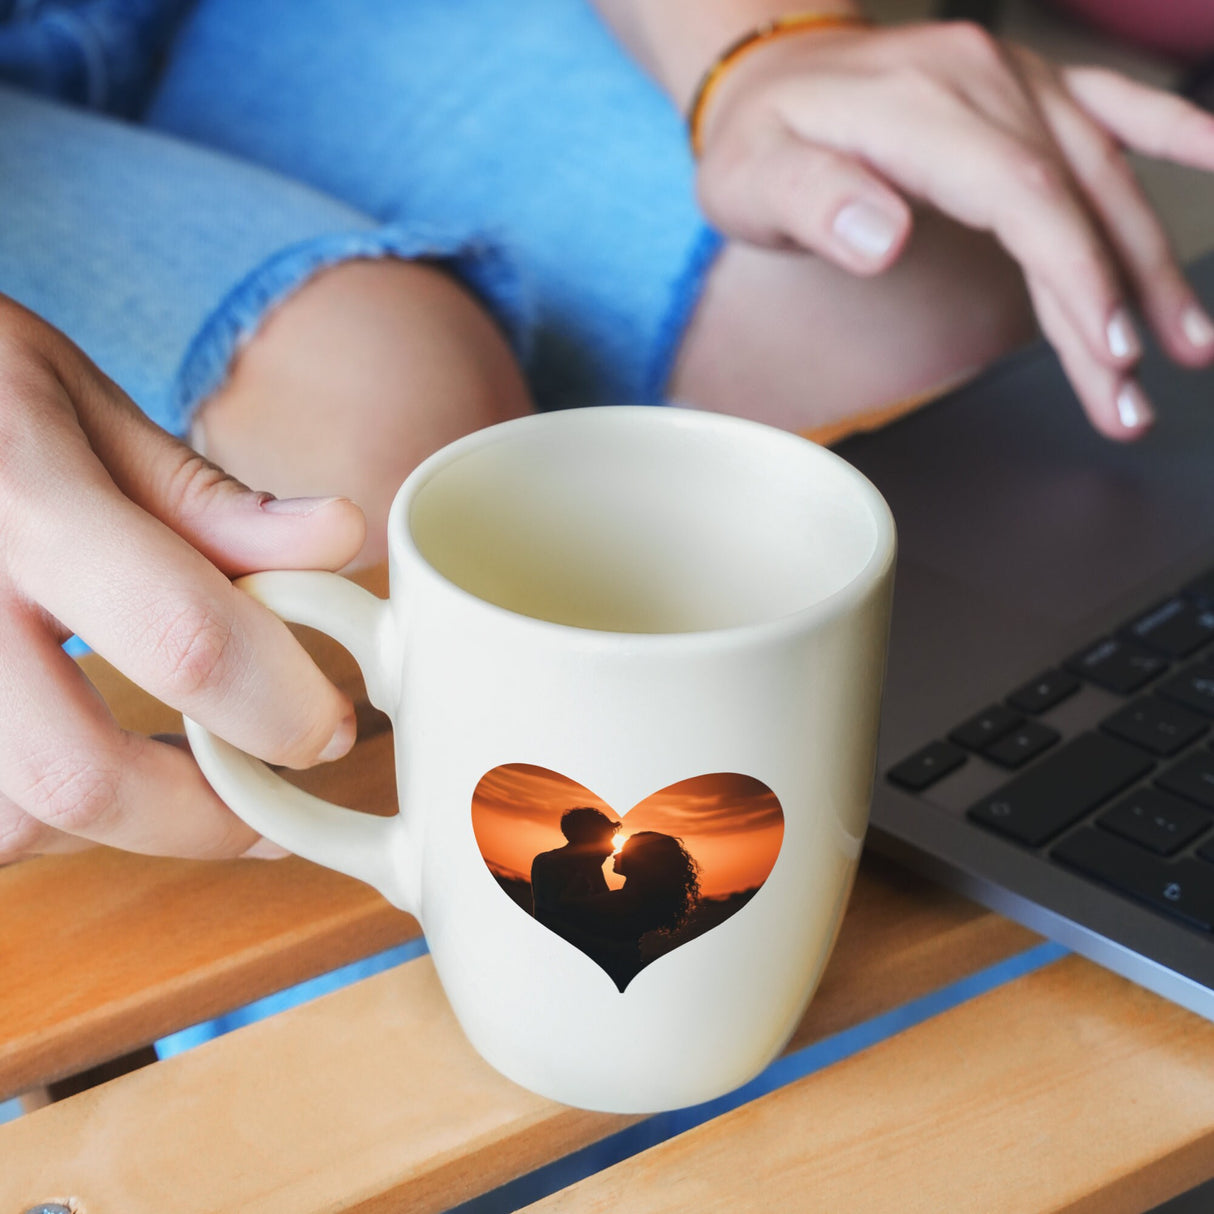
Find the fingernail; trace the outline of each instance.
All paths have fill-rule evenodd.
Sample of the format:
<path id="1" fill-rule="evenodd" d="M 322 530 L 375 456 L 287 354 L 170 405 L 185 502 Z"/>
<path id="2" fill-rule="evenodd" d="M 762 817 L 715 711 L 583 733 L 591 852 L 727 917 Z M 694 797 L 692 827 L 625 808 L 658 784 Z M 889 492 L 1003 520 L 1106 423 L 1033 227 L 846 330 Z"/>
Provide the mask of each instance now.
<path id="1" fill-rule="evenodd" d="M 241 858 L 249 858 L 267 860 L 275 860 L 285 858 L 291 854 L 288 850 L 263 837 L 243 853 Z"/>
<path id="2" fill-rule="evenodd" d="M 867 260 L 878 261 L 888 254 L 898 237 L 900 230 L 900 220 L 884 209 L 866 200 L 859 200 L 842 207 L 834 218 L 833 227 L 835 234 L 854 251 Z"/>
<path id="3" fill-rule="evenodd" d="M 1214 342 L 1214 325 L 1204 311 L 1198 305 L 1190 305 L 1184 312 L 1182 316 L 1182 328 L 1188 342 L 1193 346 L 1199 348 L 1204 348 Z"/>
<path id="4" fill-rule="evenodd" d="M 1127 311 L 1122 307 L 1114 312 L 1107 325 L 1106 336 L 1108 347 L 1113 356 L 1118 359 L 1137 358 L 1141 353 L 1141 346 L 1133 324 Z"/>
<path id="5" fill-rule="evenodd" d="M 357 732 L 355 716 L 352 712 L 339 725 L 325 747 L 319 754 L 318 759 L 323 762 L 336 760 L 349 752 L 356 740 Z"/>
<path id="6" fill-rule="evenodd" d="M 326 505 L 343 499 L 339 496 L 317 497 L 303 497 L 280 499 L 268 496 L 259 503 L 261 509 L 268 513 L 296 517 L 307 517 Z"/>
<path id="7" fill-rule="evenodd" d="M 1154 421 L 1155 415 L 1148 399 L 1136 381 L 1128 380 L 1119 391 L 1116 401 L 1119 418 L 1124 428 L 1132 430 L 1140 430 Z"/>

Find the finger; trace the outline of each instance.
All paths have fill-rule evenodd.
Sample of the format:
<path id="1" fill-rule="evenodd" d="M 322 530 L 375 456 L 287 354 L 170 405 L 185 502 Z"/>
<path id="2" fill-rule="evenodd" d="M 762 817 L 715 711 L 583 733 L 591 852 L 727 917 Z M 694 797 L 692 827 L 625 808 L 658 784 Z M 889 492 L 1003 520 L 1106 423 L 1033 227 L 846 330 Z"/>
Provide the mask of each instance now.
<path id="1" fill-rule="evenodd" d="M 1214 116 L 1183 98 L 1145 85 L 1107 69 L 1083 66 L 1070 66 L 1060 69 L 1064 85 L 1078 103 L 1098 124 L 1112 132 L 1121 142 L 1144 154 L 1201 169 L 1214 170 Z"/>
<path id="2" fill-rule="evenodd" d="M 896 260 L 910 233 L 912 223 L 910 207 L 898 193 L 852 157 L 813 145 L 780 129 L 756 151 L 736 155 L 727 145 L 711 147 L 701 183 L 711 183 L 711 189 L 702 188 L 702 201 L 709 220 L 748 242 L 769 247 L 791 246 L 813 251 L 854 273 L 866 275 L 882 272 Z M 728 168 L 717 171 L 716 159 Z"/>
<path id="3" fill-rule="evenodd" d="M 357 554 L 365 539 L 365 519 L 356 504 L 342 497 L 277 500 L 271 494 L 253 491 L 154 424 L 76 348 L 55 346 L 56 364 L 74 402 L 76 414 L 93 450 L 121 491 L 150 514 L 164 522 L 229 576 L 273 568 L 341 568 Z"/>
<path id="4" fill-rule="evenodd" d="M 189 756 L 178 748 L 120 730 L 76 666 L 30 618 L 10 611 L 6 624 L 6 643 L 0 656 L 0 702 L 8 706 L 3 744 L 0 748 L 0 794 L 44 828 L 25 827 L 6 811 L 12 837 L 26 852 L 60 850 L 73 845 L 57 836 L 64 835 L 140 852 L 199 857 L 238 856 L 257 842 L 259 836 L 219 800 Z"/>
<path id="5" fill-rule="evenodd" d="M 268 761 L 299 767 L 346 753 L 355 737 L 353 705 L 330 684 L 277 617 L 236 589 L 208 559 L 120 492 L 93 457 L 79 431 L 53 419 L 37 418 L 36 442 L 23 431 L 32 427 L 17 416 L 7 458 L 0 471 L 6 502 L 4 537 L 9 574 L 27 599 L 41 606 L 141 687 L 203 723 L 217 734 Z M 58 423 L 64 433 L 48 436 L 47 430 Z M 54 523 L 58 519 L 72 519 L 71 528 Z"/>
<path id="6" fill-rule="evenodd" d="M 1178 266 L 1164 227 L 1141 189 L 1116 141 L 1100 127 L 1056 84 L 1044 79 L 1038 83 L 1041 111 L 1068 160 L 1090 208 L 1102 224 L 1153 330 L 1173 357 L 1191 365 L 1202 365 L 1214 357 L 1214 325 L 1201 307 Z"/>
<path id="7" fill-rule="evenodd" d="M 70 836 L 45 825 L 28 814 L 7 797 L 0 795 L 0 866 L 38 855 L 61 851 L 81 850 L 93 846 L 92 842 Z"/>
<path id="8" fill-rule="evenodd" d="M 285 848 L 264 837 L 261 837 L 241 854 L 241 858 L 274 860 L 284 858 L 292 854 Z M 185 735 L 178 733 L 163 733 L 151 735 L 153 741 L 173 747 L 185 754 L 192 756 L 192 751 Z"/>
<path id="9" fill-rule="evenodd" d="M 1107 437 L 1116 441 L 1132 441 L 1144 435 L 1154 422 L 1154 410 L 1137 380 L 1093 358 L 1082 338 L 1075 330 L 1068 314 L 1047 287 L 1031 288 L 1034 305 L 1045 333 L 1056 351 L 1082 406 L 1095 428 Z"/>
<path id="10" fill-rule="evenodd" d="M 48 855 L 65 855 L 93 849 L 98 845 L 88 839 L 45 828 L 46 834 L 41 843 L 28 852 L 26 858 Z"/>
<path id="11" fill-rule="evenodd" d="M 60 474 L 58 498 L 64 516 L 75 520 L 71 536 L 58 527 L 42 537 L 33 534 L 10 550 L 11 569 L 24 591 L 140 687 L 238 746 L 270 762 L 299 767 L 344 755 L 356 737 L 352 702 L 325 678 L 279 619 L 237 589 L 203 556 L 113 488 L 81 477 L 69 486 Z"/>
<path id="12" fill-rule="evenodd" d="M 1044 128 L 1015 137 L 970 108 L 951 90 L 926 76 L 899 76 L 886 88 L 837 80 L 828 88 L 813 80 L 799 82 L 802 98 L 789 112 L 800 136 L 858 156 L 896 187 L 908 190 L 964 224 L 993 232 L 1024 269 L 1026 277 L 1048 285 L 1088 345 L 1092 356 L 1114 367 L 1128 368 L 1139 356 L 1114 258 L 1080 199 L 1077 188 Z M 891 106 L 904 121 L 887 121 Z"/>

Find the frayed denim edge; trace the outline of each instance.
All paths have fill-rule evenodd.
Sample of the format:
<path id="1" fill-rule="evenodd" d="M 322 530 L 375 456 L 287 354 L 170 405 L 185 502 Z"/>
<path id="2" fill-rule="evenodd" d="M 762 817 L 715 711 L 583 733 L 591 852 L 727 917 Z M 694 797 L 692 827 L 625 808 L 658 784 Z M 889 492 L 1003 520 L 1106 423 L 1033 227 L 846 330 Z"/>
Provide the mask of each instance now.
<path id="1" fill-rule="evenodd" d="M 254 269 L 223 298 L 191 342 L 172 384 L 167 415 L 173 434 L 185 436 L 194 410 L 225 383 L 234 357 L 259 328 L 265 316 L 321 270 L 349 260 L 395 257 L 405 260 L 430 260 L 453 274 L 476 295 L 502 329 L 517 358 L 525 365 L 529 357 L 532 331 L 532 308 L 521 278 L 510 259 L 491 241 L 466 239 L 429 227 L 388 225 L 374 230 L 330 233 L 282 249 Z"/>
<path id="2" fill-rule="evenodd" d="M 684 334 L 702 294 L 706 278 L 726 242 L 724 237 L 714 229 L 704 226 L 692 247 L 688 261 L 673 287 L 671 302 L 658 330 L 653 357 L 643 386 L 645 403 L 665 404 L 667 387 Z"/>

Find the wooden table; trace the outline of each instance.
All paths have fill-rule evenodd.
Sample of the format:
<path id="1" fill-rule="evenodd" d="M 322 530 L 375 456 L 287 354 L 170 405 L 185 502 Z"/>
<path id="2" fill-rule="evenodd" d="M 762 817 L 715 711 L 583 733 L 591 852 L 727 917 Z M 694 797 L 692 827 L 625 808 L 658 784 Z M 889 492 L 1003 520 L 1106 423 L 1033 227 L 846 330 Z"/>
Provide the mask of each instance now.
<path id="1" fill-rule="evenodd" d="M 1056 1211 L 1136 1214 L 1214 1175 L 1214 1026 L 1033 936 L 1023 928 L 868 856 L 823 984 L 781 1063 L 737 1106 L 670 1137 L 687 1120 L 618 1118 L 568 1109 L 524 1091 L 492 1071 L 465 1043 L 425 956 L 164 1061 L 145 1066 L 0 1126 L 0 1214 L 17 1214 L 42 1201 L 74 1197 L 85 1214 L 440 1211 L 488 1193 L 478 1208 L 562 1211 Z M 416 935 L 418 926 L 366 887 L 301 861 L 202 863 L 147 858 L 100 850 L 0 868 L 0 1097 L 31 1090 L 131 1051 L 169 1032 Z M 390 735 L 369 709 L 359 744 L 349 757 L 301 780 L 314 791 L 373 812 L 390 812 L 394 798 Z M 92 658 L 90 672 L 129 728 L 172 729 L 174 717 Z M 357 690 L 357 674 L 339 649 L 313 639 L 309 644 L 338 682 Z M 384 591 L 382 569 L 365 582 Z"/>

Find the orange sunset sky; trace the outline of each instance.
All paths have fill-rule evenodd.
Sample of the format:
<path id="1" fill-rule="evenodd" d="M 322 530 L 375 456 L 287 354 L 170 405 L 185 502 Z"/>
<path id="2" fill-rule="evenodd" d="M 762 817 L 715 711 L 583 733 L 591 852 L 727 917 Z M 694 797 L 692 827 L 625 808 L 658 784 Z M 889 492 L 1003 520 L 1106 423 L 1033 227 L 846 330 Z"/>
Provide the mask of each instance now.
<path id="1" fill-rule="evenodd" d="M 623 835 L 651 829 L 678 837 L 700 866 L 701 895 L 718 897 L 762 884 L 776 860 L 783 834 L 783 815 L 776 795 L 755 778 L 733 773 L 715 773 L 693 777 L 658 791 L 633 808 L 622 807 L 626 817 L 577 782 L 549 770 L 526 764 L 507 764 L 483 776 L 473 796 L 473 828 L 485 861 L 508 875 L 528 878 L 534 856 L 566 843 L 558 825 L 563 812 L 576 806 L 593 806 L 621 821 Z M 603 873 L 612 888 L 623 885 L 623 878 L 612 872 L 609 857 Z"/>

